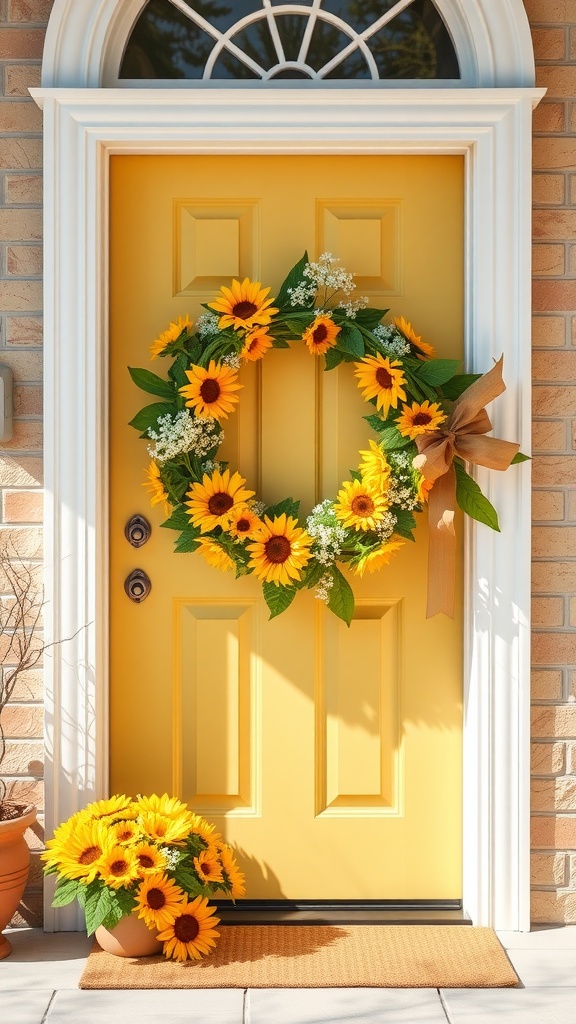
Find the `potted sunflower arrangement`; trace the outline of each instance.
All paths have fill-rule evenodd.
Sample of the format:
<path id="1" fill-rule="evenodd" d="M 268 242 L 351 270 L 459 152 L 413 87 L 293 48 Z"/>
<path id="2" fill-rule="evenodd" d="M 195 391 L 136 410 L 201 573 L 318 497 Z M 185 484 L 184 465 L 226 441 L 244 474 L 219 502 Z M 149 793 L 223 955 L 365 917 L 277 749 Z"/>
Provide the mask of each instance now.
<path id="1" fill-rule="evenodd" d="M 235 899 L 245 895 L 244 877 L 237 865 L 233 851 L 209 823 L 175 797 L 154 795 L 134 798 L 118 795 L 92 803 L 58 827 L 42 855 L 45 873 L 58 876 L 52 906 L 63 907 L 77 899 L 84 910 L 88 935 L 94 934 L 101 947 L 108 952 L 123 956 L 138 956 L 159 953 L 177 960 L 200 959 L 212 951 L 219 936 L 215 926 L 220 922 L 208 900 L 218 891 Z"/>

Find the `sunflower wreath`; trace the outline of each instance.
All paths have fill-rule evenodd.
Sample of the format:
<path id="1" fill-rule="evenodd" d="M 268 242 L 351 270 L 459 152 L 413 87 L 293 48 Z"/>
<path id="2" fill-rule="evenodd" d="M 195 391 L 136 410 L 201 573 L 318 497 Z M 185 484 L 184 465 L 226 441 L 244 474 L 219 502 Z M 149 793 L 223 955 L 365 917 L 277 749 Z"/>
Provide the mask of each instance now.
<path id="1" fill-rule="evenodd" d="M 415 513 L 422 511 L 436 480 L 448 471 L 455 474 L 455 498 L 465 513 L 498 531 L 498 514 L 464 467 L 464 459 L 500 469 L 525 458 L 514 444 L 482 436 L 492 428 L 487 416 L 469 415 L 473 441 L 508 446 L 502 460 L 473 456 L 462 439 L 462 459 L 454 442 L 459 430 L 451 422 L 461 399 L 476 388 L 480 375 L 458 373 L 459 361 L 435 358 L 434 351 L 402 316 L 387 325 L 382 322 L 388 310 L 368 307 L 366 298 L 352 299 L 354 279 L 329 252 L 312 263 L 306 253 L 289 273 L 275 299 L 258 283 L 247 279 L 224 286 L 195 323 L 181 316 L 151 344 L 151 358 L 170 358 L 167 380 L 145 369 L 129 368 L 136 386 L 162 400 L 143 408 L 130 422 L 150 443 L 146 485 L 153 505 L 162 505 L 167 517 L 162 526 L 177 531 L 176 552 L 200 552 L 211 566 L 241 576 L 253 573 L 260 579 L 271 618 L 285 611 L 302 588 L 312 589 L 334 614 L 349 624 L 354 610 L 354 593 L 339 564 L 358 575 L 379 570 L 407 540 L 414 540 Z M 241 385 L 238 372 L 243 363 L 263 359 L 271 348 L 289 348 L 290 343 L 305 344 L 312 357 L 324 357 L 326 371 L 350 361 L 365 401 L 376 408 L 365 418 L 377 437 L 360 453 L 360 465 L 341 486 L 335 498 L 322 500 L 302 523 L 298 518 L 299 502 L 290 497 L 270 506 L 259 501 L 243 477 L 217 458 L 224 436 L 221 424 L 237 407 Z M 503 386 L 482 398 L 486 402 L 503 390 Z M 442 466 L 438 470 L 438 441 Z"/>

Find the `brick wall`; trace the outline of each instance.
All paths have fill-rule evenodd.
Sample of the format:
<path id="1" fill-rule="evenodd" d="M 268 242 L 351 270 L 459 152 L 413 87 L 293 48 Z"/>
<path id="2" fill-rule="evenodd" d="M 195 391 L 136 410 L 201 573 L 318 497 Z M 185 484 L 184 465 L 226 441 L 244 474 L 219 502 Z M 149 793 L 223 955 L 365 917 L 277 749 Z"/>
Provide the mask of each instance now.
<path id="1" fill-rule="evenodd" d="M 534 554 L 533 755 L 532 908 L 534 921 L 576 921 L 576 489 L 576 140 L 576 0 L 524 0 L 531 23 L 538 69 L 538 84 L 548 88 L 548 95 L 535 113 L 534 168 Z M 22 556 L 33 561 L 40 559 L 41 479 L 41 120 L 39 110 L 27 95 L 27 87 L 38 84 L 44 32 L 53 0 L 0 0 L 0 63 L 2 91 L 0 101 L 0 361 L 11 366 L 16 377 L 16 428 L 13 442 L 0 446 L 0 529 L 14 532 Z M 6 722 L 10 745 L 6 769 L 18 795 L 30 796 L 42 807 L 41 770 L 41 675 L 37 671 L 24 680 Z M 33 923 L 39 920 L 41 875 L 36 861 L 19 921 Z M 42 825 L 29 839 L 38 848 Z"/>
<path id="2" fill-rule="evenodd" d="M 15 425 L 13 441 L 0 444 L 0 532 L 9 532 L 21 557 L 33 564 L 41 560 L 42 480 L 42 159 L 41 112 L 28 94 L 28 88 L 39 84 L 45 28 L 53 0 L 0 0 L 0 362 L 11 367 L 15 380 Z M 3 722 L 7 739 L 7 753 L 3 768 L 14 798 L 35 802 L 40 812 L 38 824 L 26 834 L 33 851 L 29 885 L 15 923 L 40 924 L 42 907 L 42 875 L 39 857 L 43 836 L 42 821 L 43 799 L 42 772 L 43 739 L 43 708 L 42 673 L 39 669 L 22 676 L 10 707 L 5 710 Z M 6 594 L 6 581 L 0 578 L 0 595 Z"/>
<path id="3" fill-rule="evenodd" d="M 532 920 L 541 922 L 576 921 L 576 595 L 576 434 L 576 138 L 576 0 L 524 0 L 531 23 L 537 68 L 537 84 L 549 90 L 534 116 L 533 310 L 534 446 L 533 542 L 532 809 Z"/>

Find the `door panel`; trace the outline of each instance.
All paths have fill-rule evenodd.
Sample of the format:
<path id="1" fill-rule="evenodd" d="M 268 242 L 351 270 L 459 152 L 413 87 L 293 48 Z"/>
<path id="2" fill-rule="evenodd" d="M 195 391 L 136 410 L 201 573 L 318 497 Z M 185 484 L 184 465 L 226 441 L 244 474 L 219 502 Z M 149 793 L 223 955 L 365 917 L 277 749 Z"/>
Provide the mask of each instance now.
<path id="1" fill-rule="evenodd" d="M 248 276 L 276 288 L 306 247 L 313 258 L 328 248 L 341 258 L 371 302 L 406 316 L 443 357 L 462 357 L 463 163 L 461 157 L 370 156 L 113 157 L 111 163 L 110 463 L 111 783 L 114 792 L 173 792 L 216 823 L 228 841 L 238 845 L 251 898 L 327 899 L 458 898 L 461 892 L 461 617 L 426 620 L 427 528 L 422 516 L 415 545 L 408 542 L 385 570 L 351 578 L 358 605 L 349 630 L 308 592 L 300 593 L 287 613 L 269 623 L 259 584 L 253 577 L 236 580 L 206 565 L 200 554 L 174 555 L 172 531 L 161 529 L 162 511 L 149 509 L 143 485 L 147 446 L 127 424 L 147 399 L 130 381 L 126 366 L 148 366 L 148 346 L 177 314 L 195 316 L 231 276 Z M 222 454 L 267 504 L 289 495 L 300 498 L 304 516 L 319 499 L 334 496 L 371 435 L 363 418 L 368 412 L 349 364 L 325 374 L 302 344 L 241 369 L 243 388 L 237 413 L 225 421 Z M 154 525 L 151 540 L 136 553 L 124 539 L 124 523 L 136 512 L 144 512 Z M 133 605 L 124 594 L 123 580 L 136 565 L 149 573 L 153 591 L 142 605 Z"/>

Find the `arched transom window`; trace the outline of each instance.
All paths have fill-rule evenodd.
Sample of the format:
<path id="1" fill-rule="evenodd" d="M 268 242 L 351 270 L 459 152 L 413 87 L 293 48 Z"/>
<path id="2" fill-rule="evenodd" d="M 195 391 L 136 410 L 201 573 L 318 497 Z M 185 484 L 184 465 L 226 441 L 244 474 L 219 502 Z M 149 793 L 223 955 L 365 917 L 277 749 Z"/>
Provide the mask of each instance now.
<path id="1" fill-rule="evenodd" d="M 322 83 L 338 80 L 458 80 L 461 75 L 453 41 L 433 0 L 254 0 L 148 0 L 131 31 L 121 64 L 120 79 L 143 80 L 236 80 L 270 82 L 285 80 Z"/>

